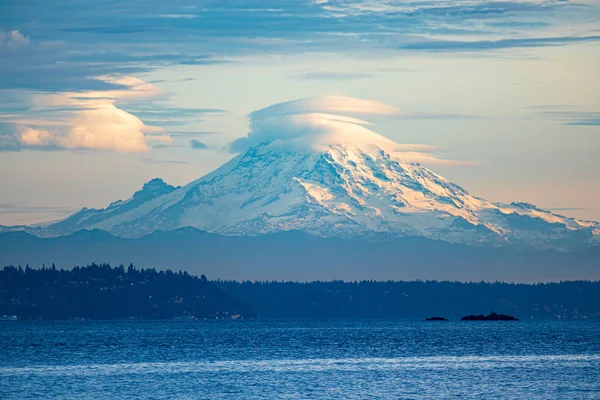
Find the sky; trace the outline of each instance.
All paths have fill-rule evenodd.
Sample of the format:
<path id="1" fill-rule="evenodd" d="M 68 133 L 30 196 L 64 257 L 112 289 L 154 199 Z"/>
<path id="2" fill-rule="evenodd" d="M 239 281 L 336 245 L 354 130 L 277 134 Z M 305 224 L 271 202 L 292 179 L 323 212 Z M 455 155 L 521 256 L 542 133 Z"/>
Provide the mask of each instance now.
<path id="1" fill-rule="evenodd" d="M 271 129 L 259 110 L 282 110 L 281 103 L 307 98 L 312 112 L 328 111 L 338 98 L 364 99 L 379 104 L 385 112 L 369 112 L 369 129 L 409 149 L 428 149 L 419 161 L 480 197 L 501 202 L 522 201 L 581 219 L 600 221 L 600 0 L 562 1 L 485 1 L 481 0 L 359 1 L 231 0 L 227 1 L 3 0 L 0 7 L 0 225 L 28 224 L 61 218 L 81 208 L 101 208 L 116 200 L 126 198 L 156 176 L 175 186 L 185 184 L 213 170 L 245 148 L 252 125 Z M 347 117 L 361 118 L 360 108 Z"/>

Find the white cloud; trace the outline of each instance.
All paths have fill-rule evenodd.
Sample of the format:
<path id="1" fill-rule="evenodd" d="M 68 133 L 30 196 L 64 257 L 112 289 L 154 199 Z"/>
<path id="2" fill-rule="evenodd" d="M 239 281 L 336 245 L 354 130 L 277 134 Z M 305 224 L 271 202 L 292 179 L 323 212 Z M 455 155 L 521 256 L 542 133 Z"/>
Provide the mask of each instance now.
<path id="1" fill-rule="evenodd" d="M 162 128 L 146 125 L 140 118 L 119 108 L 116 104 L 156 98 L 165 95 L 165 91 L 136 77 L 110 77 L 104 76 L 97 79 L 124 86 L 124 89 L 104 91 L 68 92 L 49 94 L 35 94 L 31 96 L 32 111 L 56 108 L 70 110 L 56 112 L 61 117 L 47 120 L 12 119 L 6 120 L 21 127 L 21 132 L 17 137 L 21 147 L 46 147 L 66 149 L 86 149 L 112 151 L 125 153 L 146 152 L 151 149 L 149 142 L 172 143 L 172 138 L 165 134 Z"/>
<path id="2" fill-rule="evenodd" d="M 151 150 L 147 142 L 157 140 L 169 143 L 167 135 L 146 135 L 146 132 L 154 131 L 148 127 L 137 117 L 112 105 L 106 105 L 99 108 L 79 111 L 77 117 L 72 121 L 73 125 L 65 136 L 57 138 L 57 143 L 62 147 L 70 149 L 75 148 L 106 150 L 128 153 L 133 152 L 145 152 Z"/>
<path id="3" fill-rule="evenodd" d="M 14 30 L 9 32 L 0 31 L 0 48 L 13 49 L 17 49 L 25 47 L 29 45 L 30 41 L 29 37 L 24 35 L 17 30 Z"/>
<path id="4" fill-rule="evenodd" d="M 434 149 L 434 147 L 420 144 L 399 144 L 372 130 L 369 122 L 353 117 L 352 115 L 365 117 L 370 115 L 391 116 L 402 116 L 402 112 L 389 105 L 376 101 L 337 96 L 324 96 L 297 100 L 276 104 L 254 112 L 249 115 L 250 131 L 247 136 L 236 140 L 230 144 L 230 152 L 242 152 L 252 146 L 263 143 L 295 151 L 319 151 L 333 145 L 363 146 L 376 145 L 395 155 L 404 162 L 420 162 L 428 164 L 458 164 L 454 161 L 440 159 L 426 152 Z"/>
<path id="5" fill-rule="evenodd" d="M 367 100 L 335 95 L 326 95 L 328 96 L 313 97 L 295 100 L 276 104 L 251 113 L 251 117 L 256 118 L 272 115 L 290 115 L 308 113 L 326 113 L 342 115 L 396 115 L 401 114 L 399 110 L 382 102 L 371 100 Z"/>
<path id="6" fill-rule="evenodd" d="M 400 113 L 397 109 L 380 102 L 339 96 L 326 96 L 302 99 L 276 104 L 254 112 L 249 115 L 250 123 L 250 132 L 246 138 L 239 139 L 232 143 L 232 151 L 242 151 L 249 146 L 268 141 L 283 141 L 286 145 L 298 148 L 314 148 L 339 143 L 367 144 L 374 143 L 384 146 L 392 146 L 393 142 L 367 128 L 369 122 L 350 116 L 351 115 L 365 116 L 370 115 L 396 115 Z"/>
<path id="7" fill-rule="evenodd" d="M 41 146 L 53 144 L 52 143 L 54 139 L 52 134 L 45 130 L 28 127 L 20 135 L 20 144 L 28 146 Z"/>

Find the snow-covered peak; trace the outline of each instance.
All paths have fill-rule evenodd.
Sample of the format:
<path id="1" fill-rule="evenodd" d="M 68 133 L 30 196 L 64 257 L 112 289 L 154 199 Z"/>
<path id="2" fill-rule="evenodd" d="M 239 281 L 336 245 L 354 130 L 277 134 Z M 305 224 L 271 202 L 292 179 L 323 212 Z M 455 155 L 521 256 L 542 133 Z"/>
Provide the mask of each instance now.
<path id="1" fill-rule="evenodd" d="M 161 178 L 155 178 L 144 184 L 142 188 L 134 193 L 132 197 L 126 200 L 119 200 L 112 203 L 105 209 L 89 209 L 85 207 L 75 214 L 69 217 L 52 224 L 47 227 L 47 235 L 57 232 L 61 233 L 66 232 L 70 233 L 82 229 L 87 229 L 91 226 L 95 226 L 99 222 L 107 219 L 114 218 L 143 206 L 146 203 L 175 191 L 178 187 L 166 184 Z M 100 228 L 91 228 L 95 230 Z"/>
<path id="2" fill-rule="evenodd" d="M 164 190 L 171 191 L 175 189 L 175 187 L 171 185 L 168 185 L 165 181 L 160 178 L 154 178 L 143 185 L 142 190 L 143 191 L 159 191 Z"/>
<path id="3" fill-rule="evenodd" d="M 170 193 L 178 188 L 168 184 L 159 178 L 155 178 L 144 184 L 141 190 L 135 192 L 131 200 L 136 201 L 146 201 L 153 198 L 159 197 L 162 195 Z"/>
<path id="4" fill-rule="evenodd" d="M 102 229 L 121 236 L 138 237 L 160 230 L 170 230 L 188 226 L 210 232 L 227 235 L 255 235 L 294 230 L 321 236 L 351 238 L 361 237 L 377 240 L 414 236 L 478 246 L 489 245 L 495 246 L 510 245 L 567 250 L 581 249 L 593 245 L 600 232 L 598 224 L 579 221 L 554 214 L 523 203 L 498 204 L 473 196 L 462 188 L 419 164 L 403 162 L 377 145 L 333 144 L 309 152 L 277 147 L 268 142 L 253 146 L 213 172 L 181 188 L 173 188 L 159 182 L 152 183 L 166 192 L 134 205 L 136 197 L 103 210 L 89 210 L 83 215 L 74 215 L 64 234 L 74 229 Z"/>
<path id="5" fill-rule="evenodd" d="M 124 204 L 129 203 L 134 203 L 139 204 L 154 198 L 156 198 L 173 191 L 179 188 L 168 184 L 160 178 L 154 178 L 143 185 L 141 189 L 135 192 L 132 197 L 126 200 L 119 200 L 110 204 L 108 208 L 109 209 L 120 207 Z M 89 209 L 85 208 L 81 211 L 86 211 Z"/>
<path id="6" fill-rule="evenodd" d="M 477 197 L 414 161 L 425 158 L 431 161 L 435 157 L 422 153 L 427 146 L 396 143 L 373 131 L 364 118 L 369 115 L 396 115 L 400 112 L 382 103 L 335 96 L 300 100 L 284 103 L 257 111 L 250 115 L 250 133 L 232 143 L 231 150 L 241 153 L 215 171 L 180 188 L 175 188 L 156 178 L 149 182 L 129 199 L 117 202 L 102 210 L 84 210 L 46 229 L 53 234 L 66 234 L 82 229 L 101 229 L 124 237 L 139 237 L 160 230 L 171 230 L 189 226 L 209 232 L 227 235 L 255 235 L 294 230 L 326 237 L 365 238 L 376 240 L 404 237 L 420 237 L 475 246 L 522 246 L 542 249 L 579 250 L 595 244 L 600 236 L 600 225 L 554 214 L 525 203 L 499 204 Z"/>

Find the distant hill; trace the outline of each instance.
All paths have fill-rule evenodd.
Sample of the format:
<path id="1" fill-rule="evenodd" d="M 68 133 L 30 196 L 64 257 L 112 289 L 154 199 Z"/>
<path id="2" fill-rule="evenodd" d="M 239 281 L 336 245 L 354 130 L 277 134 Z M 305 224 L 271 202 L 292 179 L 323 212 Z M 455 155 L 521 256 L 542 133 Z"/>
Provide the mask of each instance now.
<path id="1" fill-rule="evenodd" d="M 137 269 L 132 266 L 112 268 L 108 264 L 99 265 L 93 264 L 83 268 L 76 267 L 71 270 L 60 270 L 53 267 L 40 269 L 5 267 L 0 272 L 0 315 L 13 316 L 26 320 L 50 320 L 83 319 L 103 320 L 132 318 L 141 319 L 202 318 L 241 318 L 254 317 L 255 313 L 251 308 L 227 294 L 203 277 L 192 276 L 185 272 L 174 273 L 170 270 L 158 272 L 152 269 Z"/>
<path id="2" fill-rule="evenodd" d="M 213 278 L 240 280 L 297 280 L 301 281 L 341 279 L 346 280 L 406 280 L 425 279 L 471 281 L 504 281 L 529 282 L 571 280 L 600 280 L 600 247 L 580 252 L 539 251 L 510 248 L 483 248 L 454 244 L 416 237 L 381 241 L 358 239 L 325 238 L 294 231 L 255 236 L 225 236 L 204 232 L 189 227 L 171 231 L 159 231 L 137 239 L 121 238 L 100 230 L 77 232 L 71 235 L 53 238 L 39 238 L 23 232 L 0 233 L 0 265 L 29 265 L 37 267 L 54 263 L 60 268 L 71 268 L 75 265 L 85 265 L 91 262 L 102 262 L 114 264 L 130 263 L 143 268 L 180 268 L 195 274 L 206 274 Z"/>
<path id="3" fill-rule="evenodd" d="M 488 314 L 492 308 L 500 313 L 513 315 L 522 320 L 533 319 L 600 319 L 600 282 L 581 281 L 528 285 L 524 284 L 439 282 L 435 281 L 389 282 L 362 281 L 358 282 L 312 282 L 308 283 L 286 282 L 240 282 L 224 281 L 215 283 L 228 293 L 253 307 L 262 318 L 286 318 L 363 319 L 367 318 L 392 319 L 402 318 L 423 320 L 432 315 L 441 316 L 456 321 L 468 314 Z"/>

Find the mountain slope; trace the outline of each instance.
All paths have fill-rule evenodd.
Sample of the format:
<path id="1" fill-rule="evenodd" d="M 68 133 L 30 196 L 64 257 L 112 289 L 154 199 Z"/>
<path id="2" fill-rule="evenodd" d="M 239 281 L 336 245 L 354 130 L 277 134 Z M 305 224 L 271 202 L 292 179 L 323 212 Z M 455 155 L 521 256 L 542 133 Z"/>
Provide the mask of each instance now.
<path id="1" fill-rule="evenodd" d="M 128 200 L 111 203 L 106 209 L 100 210 L 92 210 L 85 208 L 81 210 L 77 213 L 62 221 L 52 224 L 49 228 L 54 231 L 61 232 L 72 232 L 99 224 L 109 219 L 115 219 L 131 211 L 133 211 L 141 207 L 145 204 L 155 199 L 172 192 L 178 188 L 166 184 L 162 179 L 153 179 L 147 183 Z"/>
<path id="2" fill-rule="evenodd" d="M 65 235 L 81 229 L 101 229 L 122 237 L 140 237 L 158 230 L 170 230 L 188 226 L 223 235 L 257 235 L 282 231 L 297 230 L 324 237 L 366 237 L 376 240 L 403 237 L 419 237 L 471 245 L 505 245 L 530 246 L 541 249 L 578 250 L 590 247 L 599 239 L 600 227 L 597 223 L 581 221 L 557 215 L 524 203 L 499 204 L 478 198 L 419 164 L 401 162 L 377 146 L 357 146 L 331 145 L 319 151 L 292 151 L 264 142 L 236 157 L 212 173 L 181 188 L 174 188 L 159 180 L 149 182 L 129 200 L 115 203 L 102 210 L 85 209 L 64 220 L 46 227 L 46 236 Z"/>

